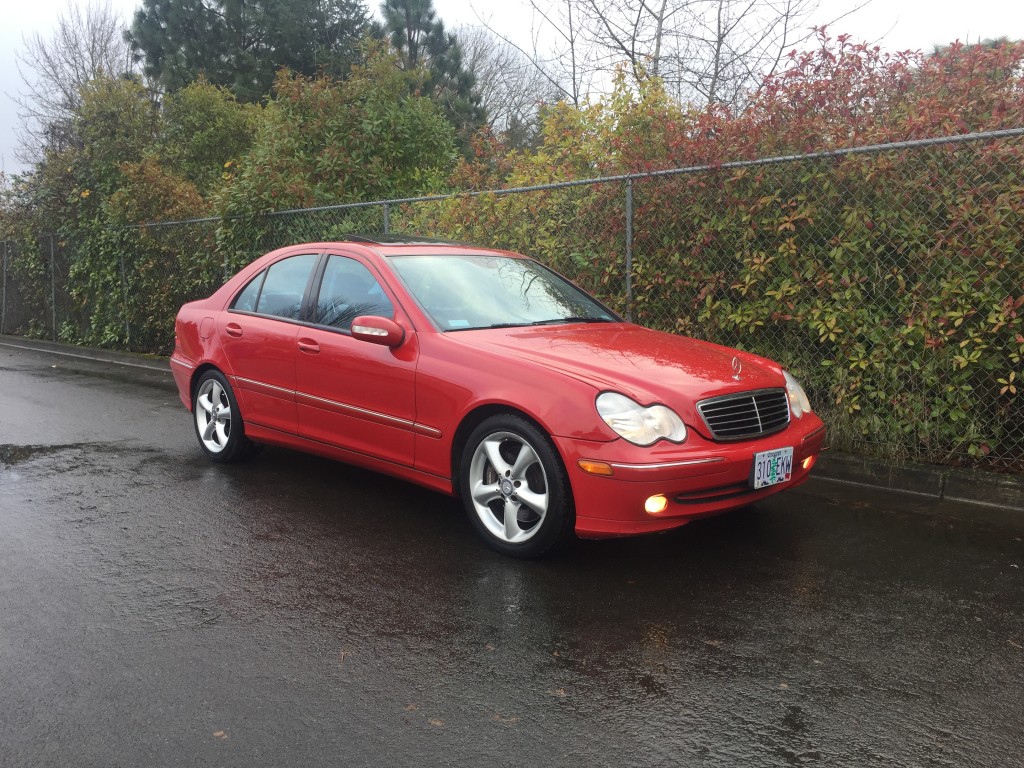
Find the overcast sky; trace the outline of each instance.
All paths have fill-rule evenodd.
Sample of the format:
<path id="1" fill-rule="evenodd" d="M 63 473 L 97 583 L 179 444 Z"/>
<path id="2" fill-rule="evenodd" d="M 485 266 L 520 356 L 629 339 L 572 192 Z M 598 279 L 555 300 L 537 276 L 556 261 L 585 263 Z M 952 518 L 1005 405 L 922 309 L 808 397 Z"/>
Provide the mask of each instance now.
<path id="1" fill-rule="evenodd" d="M 879 44 L 887 50 L 931 50 L 934 44 L 945 44 L 958 39 L 966 42 L 995 37 L 1024 38 L 1024 2 L 1017 0 L 871 0 L 866 6 L 833 26 L 831 32 L 847 32 L 859 39 Z M 16 68 L 15 53 L 22 48 L 24 37 L 36 31 L 48 36 L 69 0 L 0 0 L 2 7 L 0 11 L 0 169 L 10 173 L 22 170 L 15 159 L 17 108 L 10 97 L 21 91 L 22 83 Z M 525 39 L 529 33 L 529 14 L 523 0 L 434 0 L 434 5 L 447 27 L 477 23 L 480 16 L 489 19 L 492 27 Z M 855 0 L 820 0 L 817 23 L 824 23 L 839 16 L 855 4 Z M 141 0 L 111 0 L 112 6 L 129 17 Z M 86 0 L 70 0 L 77 4 Z"/>

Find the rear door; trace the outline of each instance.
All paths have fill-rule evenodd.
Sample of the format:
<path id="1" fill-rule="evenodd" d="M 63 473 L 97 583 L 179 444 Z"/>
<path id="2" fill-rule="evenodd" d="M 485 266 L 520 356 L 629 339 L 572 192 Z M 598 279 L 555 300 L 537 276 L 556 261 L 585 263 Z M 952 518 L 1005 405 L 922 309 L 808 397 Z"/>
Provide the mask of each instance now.
<path id="1" fill-rule="evenodd" d="M 295 396 L 295 361 L 301 309 L 320 255 L 306 253 L 288 256 L 275 262 L 252 279 L 235 298 L 226 313 L 222 314 L 218 330 L 222 346 L 230 367 L 234 386 L 246 421 L 280 431 L 295 434 L 297 427 Z"/>

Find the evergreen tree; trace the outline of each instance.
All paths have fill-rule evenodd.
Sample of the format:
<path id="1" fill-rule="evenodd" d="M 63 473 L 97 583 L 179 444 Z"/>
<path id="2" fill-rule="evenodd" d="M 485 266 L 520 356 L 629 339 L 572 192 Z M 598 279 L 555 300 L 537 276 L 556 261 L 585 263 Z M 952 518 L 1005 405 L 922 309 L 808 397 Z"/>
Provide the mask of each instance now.
<path id="1" fill-rule="evenodd" d="M 136 12 L 127 37 L 146 74 L 168 92 L 176 91 L 203 76 L 211 84 L 229 87 L 243 101 L 257 101 L 269 93 L 277 71 L 283 67 L 309 76 L 321 71 L 342 76 L 359 58 L 359 41 L 369 30 L 369 13 L 361 0 L 145 0 Z"/>
<path id="2" fill-rule="evenodd" d="M 383 32 L 401 57 L 403 66 L 408 70 L 423 66 L 428 74 L 424 89 L 441 107 L 464 141 L 486 120 L 476 87 L 476 79 L 473 73 L 464 66 L 463 53 L 456 37 L 446 31 L 443 22 L 438 19 L 431 0 L 382 0 L 381 11 L 384 21 Z"/>

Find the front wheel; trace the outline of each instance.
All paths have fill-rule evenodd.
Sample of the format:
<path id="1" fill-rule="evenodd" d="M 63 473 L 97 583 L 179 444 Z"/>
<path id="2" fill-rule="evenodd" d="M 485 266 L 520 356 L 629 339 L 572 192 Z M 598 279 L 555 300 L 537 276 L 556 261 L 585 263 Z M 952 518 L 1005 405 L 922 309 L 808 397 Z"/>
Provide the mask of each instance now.
<path id="1" fill-rule="evenodd" d="M 472 526 L 492 548 L 506 555 L 521 558 L 537 558 L 567 540 L 572 530 L 574 512 L 571 491 L 562 462 L 548 437 L 530 422 L 516 414 L 502 414 L 485 419 L 471 434 L 461 460 L 460 482 L 462 497 Z"/>
<path id="2" fill-rule="evenodd" d="M 196 434 L 204 451 L 211 460 L 221 463 L 229 463 L 249 459 L 262 447 L 246 437 L 243 424 L 235 397 L 228 381 L 219 371 L 209 370 L 203 374 L 196 386 L 193 403 L 193 417 Z"/>

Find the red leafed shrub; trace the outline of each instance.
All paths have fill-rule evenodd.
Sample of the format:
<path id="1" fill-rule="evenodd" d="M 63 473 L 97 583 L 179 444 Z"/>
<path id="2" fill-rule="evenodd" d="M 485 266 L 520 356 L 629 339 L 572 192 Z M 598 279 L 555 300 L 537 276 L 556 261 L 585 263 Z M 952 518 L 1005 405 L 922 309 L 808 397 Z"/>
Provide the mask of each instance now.
<path id="1" fill-rule="evenodd" d="M 548 110 L 536 153 L 502 153 L 490 142 L 455 172 L 454 184 L 482 189 L 707 165 L 706 169 L 685 174 L 633 180 L 632 314 L 643 324 L 735 345 L 779 359 L 804 378 L 838 445 L 873 447 L 886 455 L 948 461 L 987 457 L 1019 462 L 1024 458 L 1024 402 L 1018 394 L 1024 352 L 1024 139 L 1017 137 L 727 167 L 735 162 L 1024 126 L 1024 43 L 950 47 L 933 56 L 891 54 L 822 33 L 818 50 L 791 56 L 788 68 L 766 81 L 745 111 L 689 111 L 671 102 L 653 81 L 636 93 L 620 82 L 611 98 L 581 111 L 562 106 Z M 408 226 L 532 253 L 626 310 L 624 181 L 506 196 L 462 197 L 408 211 Z"/>

